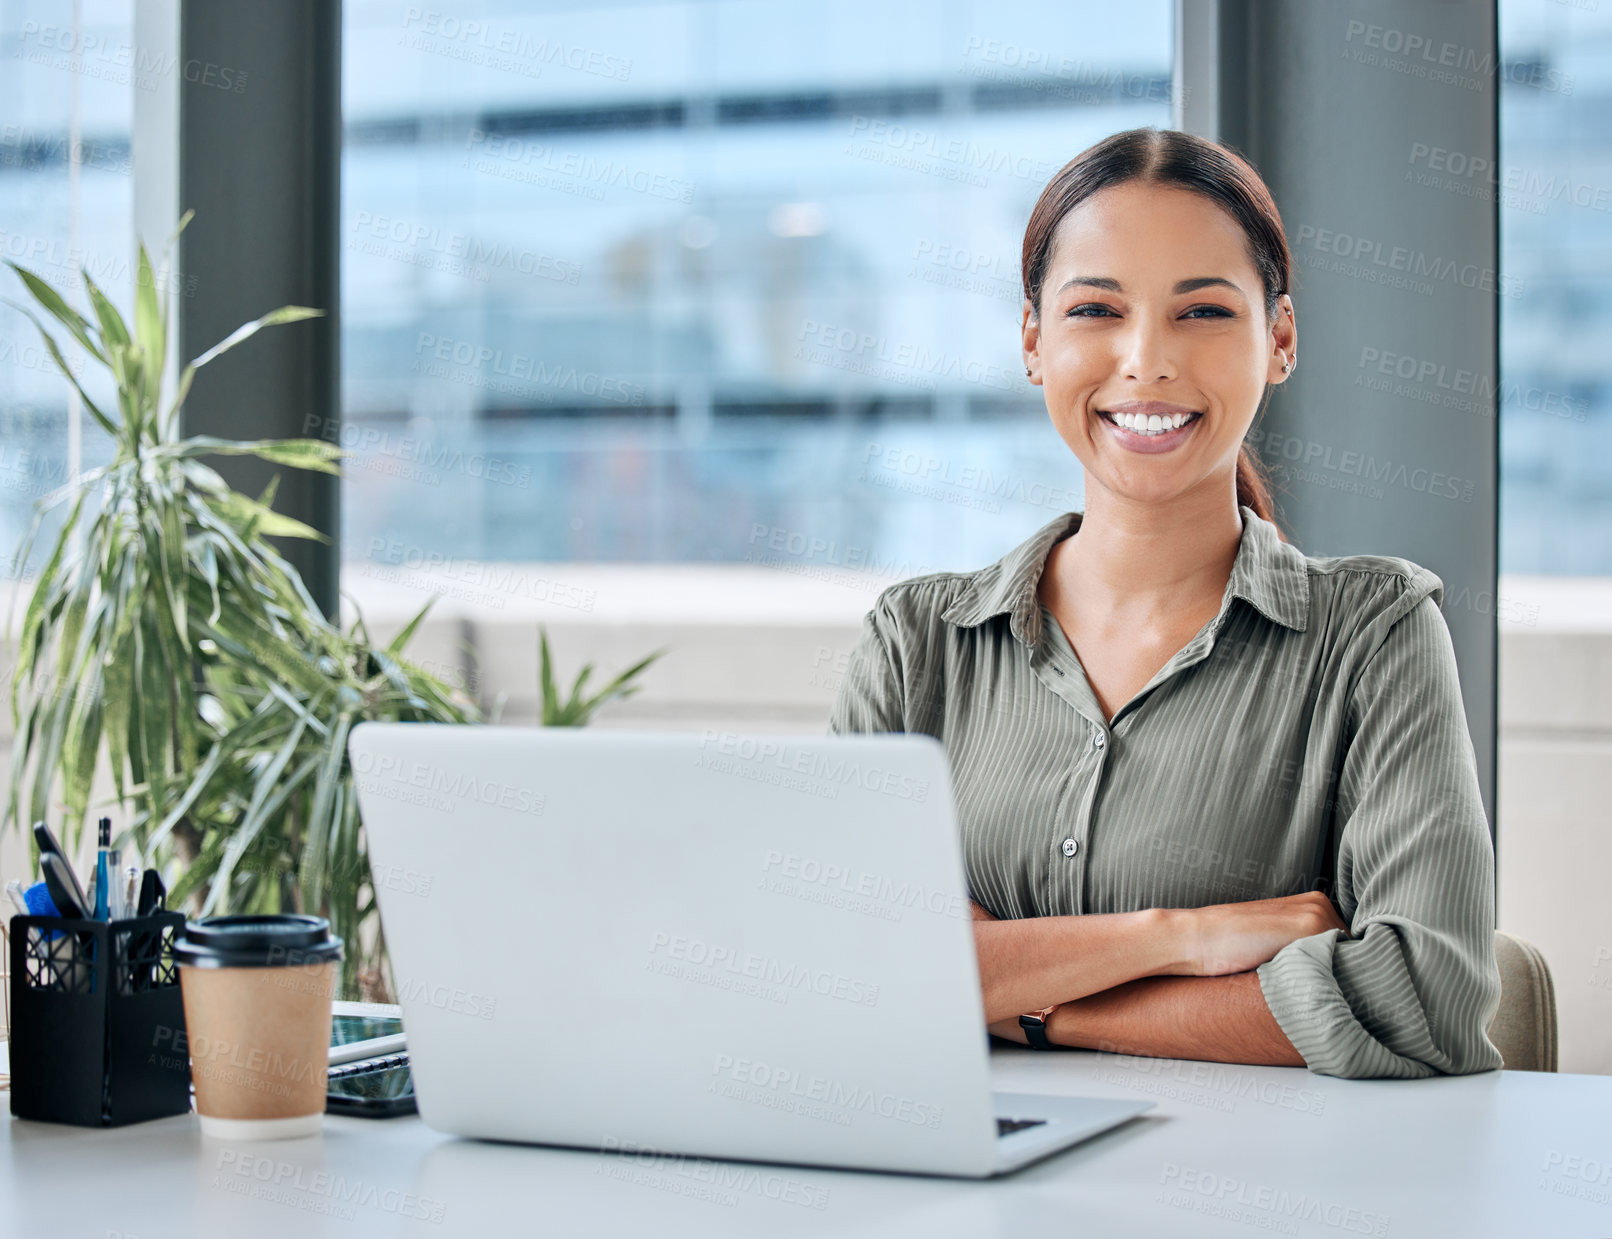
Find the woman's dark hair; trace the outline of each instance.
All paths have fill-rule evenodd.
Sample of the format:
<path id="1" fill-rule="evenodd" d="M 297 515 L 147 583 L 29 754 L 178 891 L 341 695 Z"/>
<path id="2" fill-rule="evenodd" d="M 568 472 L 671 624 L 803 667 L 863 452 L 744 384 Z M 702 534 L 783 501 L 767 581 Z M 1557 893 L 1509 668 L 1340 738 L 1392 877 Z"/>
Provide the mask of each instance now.
<path id="1" fill-rule="evenodd" d="M 1288 292 L 1293 265 L 1280 215 L 1268 188 L 1250 163 L 1230 147 L 1178 130 L 1143 127 L 1114 134 L 1082 152 L 1053 176 L 1034 205 L 1025 233 L 1021 260 L 1024 291 L 1037 317 L 1055 230 L 1067 214 L 1100 190 L 1134 180 L 1195 192 L 1227 210 L 1244 231 L 1263 289 L 1266 320 L 1277 317 L 1279 296 Z M 1245 441 L 1239 453 L 1236 471 L 1237 502 L 1253 509 L 1261 518 L 1275 522 L 1267 477 L 1259 458 Z"/>

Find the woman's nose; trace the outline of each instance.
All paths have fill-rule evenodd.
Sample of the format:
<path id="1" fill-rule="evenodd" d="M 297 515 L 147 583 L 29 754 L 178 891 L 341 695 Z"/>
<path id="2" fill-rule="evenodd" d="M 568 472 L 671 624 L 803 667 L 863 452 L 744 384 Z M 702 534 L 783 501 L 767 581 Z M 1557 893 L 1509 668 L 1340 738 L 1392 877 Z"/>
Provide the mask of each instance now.
<path id="1" fill-rule="evenodd" d="M 1127 379 L 1142 382 L 1165 380 L 1176 376 L 1176 366 L 1171 345 L 1165 332 L 1148 326 L 1138 325 L 1130 328 L 1124 333 L 1118 359 Z"/>

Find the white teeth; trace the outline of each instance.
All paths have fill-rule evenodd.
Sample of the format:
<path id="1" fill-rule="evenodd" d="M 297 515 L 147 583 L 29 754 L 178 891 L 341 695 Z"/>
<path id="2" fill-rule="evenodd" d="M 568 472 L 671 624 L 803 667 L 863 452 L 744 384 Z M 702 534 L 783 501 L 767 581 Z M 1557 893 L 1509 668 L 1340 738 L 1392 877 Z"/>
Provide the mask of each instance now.
<path id="1" fill-rule="evenodd" d="M 1135 433 L 1146 435 L 1156 435 L 1178 428 L 1190 420 L 1192 414 L 1175 414 L 1167 416 L 1124 413 L 1115 413 L 1110 415 L 1117 424 Z"/>

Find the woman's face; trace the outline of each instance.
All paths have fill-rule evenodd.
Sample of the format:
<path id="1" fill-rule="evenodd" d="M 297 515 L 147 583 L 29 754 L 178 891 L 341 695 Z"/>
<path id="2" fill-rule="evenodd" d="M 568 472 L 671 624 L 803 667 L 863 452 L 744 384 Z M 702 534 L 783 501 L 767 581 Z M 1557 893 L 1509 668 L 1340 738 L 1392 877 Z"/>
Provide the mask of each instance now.
<path id="1" fill-rule="evenodd" d="M 1284 382 L 1283 355 L 1294 357 L 1296 338 L 1290 297 L 1280 297 L 1276 322 L 1266 323 L 1260 282 L 1244 234 L 1230 214 L 1196 193 L 1133 181 L 1100 191 L 1067 215 L 1056 228 L 1037 316 L 1025 300 L 1021 341 L 1032 382 L 1042 385 L 1053 425 L 1086 469 L 1087 483 L 1140 502 L 1160 503 L 1197 490 L 1231 490 L 1238 452 L 1267 384 Z"/>

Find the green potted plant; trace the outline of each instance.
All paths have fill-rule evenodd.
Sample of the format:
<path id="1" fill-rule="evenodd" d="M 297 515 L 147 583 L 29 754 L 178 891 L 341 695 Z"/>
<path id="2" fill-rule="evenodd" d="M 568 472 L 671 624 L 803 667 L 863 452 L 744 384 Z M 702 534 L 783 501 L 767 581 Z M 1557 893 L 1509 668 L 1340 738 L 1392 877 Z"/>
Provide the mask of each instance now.
<path id="1" fill-rule="evenodd" d="M 199 913 L 300 911 L 325 915 L 348 944 L 341 992 L 383 1001 L 388 995 L 384 956 L 345 748 L 348 731 L 359 720 L 478 722 L 477 704 L 406 658 L 407 645 L 430 609 L 430 602 L 388 643 L 373 641 L 361 615 L 346 630 L 326 619 L 271 537 L 320 538 L 321 534 L 273 509 L 274 485 L 256 499 L 232 489 L 205 459 L 245 453 L 284 467 L 338 472 L 339 448 L 318 439 L 235 441 L 178 434 L 179 413 L 197 369 L 266 327 L 317 316 L 320 310 L 288 305 L 245 325 L 186 365 L 170 398 L 161 389 L 170 328 L 146 249 L 140 245 L 132 329 L 86 271 L 82 273 L 92 315 L 83 316 L 38 276 L 11 263 L 35 306 L 8 302 L 33 321 L 56 363 L 112 444 L 111 458 L 43 499 L 15 562 L 26 563 L 48 510 L 65 507 L 66 516 L 34 583 L 21 623 L 12 692 L 15 731 L 7 823 L 44 819 L 59 795 L 66 835 L 76 844 L 97 772 L 109 773 L 115 802 L 130 813 L 125 837 L 173 876 L 170 902 Z M 553 689 L 546 635 L 542 639 L 543 723 L 580 726 L 603 700 L 635 691 L 628 683 L 660 653 L 636 664 L 591 698 L 581 697 L 586 666 L 566 702 Z M 89 396 L 36 309 L 67 333 L 113 378 L 117 407 L 103 409 Z"/>

